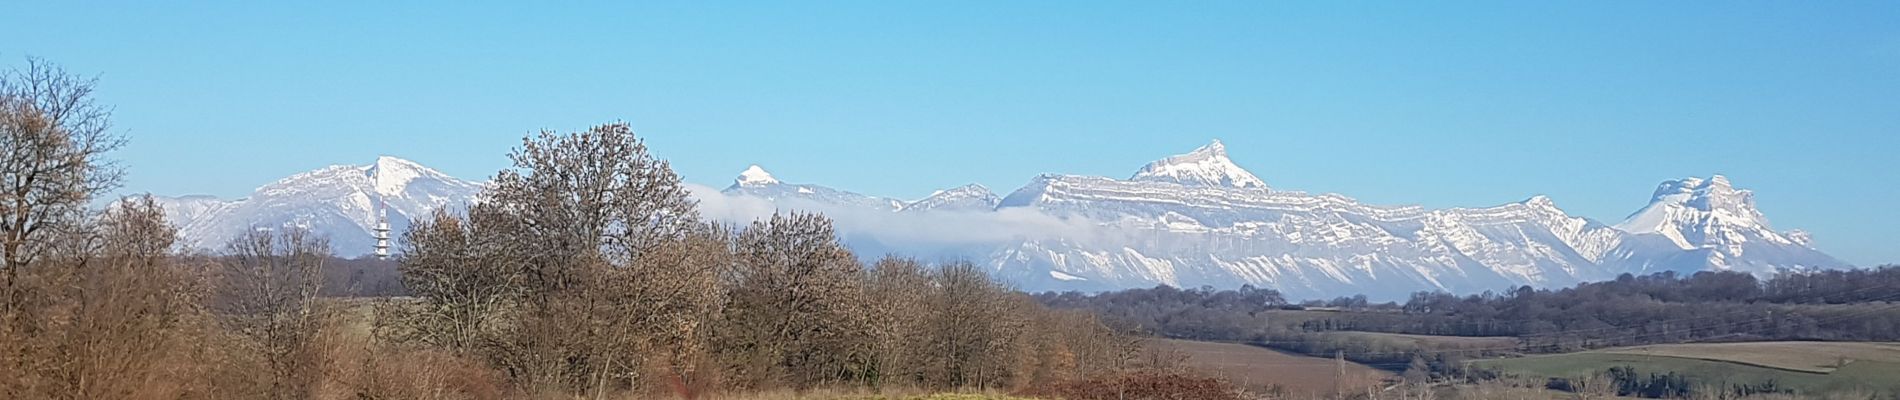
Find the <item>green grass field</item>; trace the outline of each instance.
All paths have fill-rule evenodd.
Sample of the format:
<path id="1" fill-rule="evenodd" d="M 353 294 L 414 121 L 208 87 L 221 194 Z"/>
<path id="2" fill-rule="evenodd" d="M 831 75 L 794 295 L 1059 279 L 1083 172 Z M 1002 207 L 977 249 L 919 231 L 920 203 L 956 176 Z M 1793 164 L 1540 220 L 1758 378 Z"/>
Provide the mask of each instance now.
<path id="1" fill-rule="evenodd" d="M 1787 341 L 1755 345 L 1755 352 L 1749 352 L 1750 346 L 1736 345 L 1713 347 L 1694 347 L 1690 345 L 1646 346 L 1656 351 L 1646 353 L 1629 348 L 1609 349 L 1575 353 L 1474 361 L 1474 366 L 1522 376 L 1543 377 L 1569 377 L 1604 371 L 1613 367 L 1628 366 L 1643 374 L 1674 372 L 1685 375 L 1695 383 L 1717 385 L 1774 381 L 1778 385 L 1804 393 L 1814 394 L 1848 390 L 1868 390 L 1886 393 L 1900 393 L 1900 362 L 1885 359 L 1884 353 L 1870 359 L 1856 359 L 1828 372 L 1817 372 L 1764 366 L 1776 351 L 1798 361 L 1802 346 L 1791 346 Z M 1815 343 L 1815 353 L 1839 344 Z M 1753 361 L 1739 361 L 1731 358 L 1743 358 Z"/>
<path id="2" fill-rule="evenodd" d="M 1607 353 L 1641 355 L 1655 355 L 1730 362 L 1803 372 L 1830 373 L 1847 364 L 1866 361 L 1900 363 L 1900 343 L 1832 342 L 1748 342 L 1744 343 L 1714 343 L 1641 346 L 1602 350 Z"/>

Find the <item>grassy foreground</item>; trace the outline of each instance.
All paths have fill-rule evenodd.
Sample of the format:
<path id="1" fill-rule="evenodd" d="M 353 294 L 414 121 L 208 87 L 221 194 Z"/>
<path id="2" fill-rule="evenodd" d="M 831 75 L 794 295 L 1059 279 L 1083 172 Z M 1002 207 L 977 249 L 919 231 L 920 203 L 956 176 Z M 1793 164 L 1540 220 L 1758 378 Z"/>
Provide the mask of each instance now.
<path id="1" fill-rule="evenodd" d="M 1302 396 L 1316 396 L 1330 394 L 1342 389 L 1360 391 L 1367 387 L 1375 387 L 1394 375 L 1389 372 L 1349 362 L 1342 365 L 1332 359 L 1303 356 L 1250 345 L 1167 339 L 1157 339 L 1147 345 L 1160 351 L 1185 357 L 1181 364 L 1211 376 L 1223 378 L 1232 383 L 1255 392 Z"/>
<path id="2" fill-rule="evenodd" d="M 1011 396 L 996 394 L 948 393 L 912 395 L 878 395 L 819 393 L 794 394 L 790 393 L 759 393 L 753 394 L 711 397 L 717 400 L 1040 400 L 1035 398 Z"/>

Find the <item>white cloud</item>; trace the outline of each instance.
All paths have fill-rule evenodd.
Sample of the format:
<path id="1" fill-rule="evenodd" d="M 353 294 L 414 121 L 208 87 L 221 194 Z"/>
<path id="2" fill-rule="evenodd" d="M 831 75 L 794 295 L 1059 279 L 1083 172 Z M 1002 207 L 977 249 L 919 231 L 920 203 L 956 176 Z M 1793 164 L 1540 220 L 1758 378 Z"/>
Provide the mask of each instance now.
<path id="1" fill-rule="evenodd" d="M 838 232 L 852 242 L 869 239 L 892 249 L 914 249 L 921 250 L 1001 244 L 1024 240 L 1061 239 L 1075 241 L 1090 241 L 1103 238 L 1112 232 L 1087 219 L 1056 217 L 1030 208 L 1008 208 L 996 211 L 946 211 L 900 212 L 839 206 L 798 199 L 784 199 L 777 203 L 752 196 L 725 194 L 714 188 L 701 185 L 686 184 L 693 198 L 699 201 L 699 210 L 705 218 L 716 221 L 742 224 L 765 218 L 780 210 L 820 213 L 833 220 Z"/>

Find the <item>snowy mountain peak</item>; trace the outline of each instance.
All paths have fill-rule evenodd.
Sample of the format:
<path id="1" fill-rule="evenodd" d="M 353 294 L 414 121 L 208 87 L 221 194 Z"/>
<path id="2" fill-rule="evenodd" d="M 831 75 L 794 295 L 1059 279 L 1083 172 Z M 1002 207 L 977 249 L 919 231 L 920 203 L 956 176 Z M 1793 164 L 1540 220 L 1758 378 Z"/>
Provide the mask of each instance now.
<path id="1" fill-rule="evenodd" d="M 1688 194 L 1694 194 L 1699 191 L 1706 192 L 1719 189 L 1733 191 L 1732 185 L 1726 177 L 1718 174 L 1706 179 L 1698 177 L 1688 177 L 1680 179 L 1665 181 L 1659 184 L 1652 197 L 1652 202 L 1683 198 L 1674 196 Z"/>
<path id="2" fill-rule="evenodd" d="M 1226 157 L 1226 151 L 1223 143 L 1217 139 L 1212 139 L 1210 143 L 1194 150 L 1188 154 L 1208 154 Z"/>
<path id="3" fill-rule="evenodd" d="M 1553 200 L 1547 196 L 1543 195 L 1535 195 L 1523 201 L 1522 204 L 1529 206 L 1538 208 L 1557 209 L 1557 208 Z"/>
<path id="4" fill-rule="evenodd" d="M 409 160 L 391 156 L 380 156 L 375 162 L 363 170 L 366 177 L 371 179 L 377 193 L 386 196 L 393 196 L 400 195 L 411 181 L 423 177 L 446 177 L 446 175 Z"/>
<path id="5" fill-rule="evenodd" d="M 1190 186 L 1204 186 L 1261 189 L 1267 189 L 1265 182 L 1232 162 L 1228 157 L 1223 143 L 1215 139 L 1210 143 L 1185 154 L 1176 155 L 1156 161 L 1145 166 L 1129 180 L 1170 182 Z"/>
<path id="6" fill-rule="evenodd" d="M 1752 191 L 1734 188 L 1727 177 L 1720 175 L 1714 175 L 1707 179 L 1692 177 L 1667 181 L 1660 184 L 1652 196 L 1651 205 L 1665 205 L 1665 207 L 1679 207 L 1712 214 L 1724 221 L 1743 225 L 1767 227 L 1767 220 L 1756 207 Z M 1638 218 L 1644 211 L 1640 211 L 1630 219 Z M 1645 211 L 1656 207 L 1648 207 Z"/>
<path id="7" fill-rule="evenodd" d="M 751 196 L 775 201 L 786 200 L 802 203 L 806 205 L 818 205 L 890 211 L 895 211 L 903 207 L 905 202 L 899 200 L 865 195 L 818 185 L 782 182 L 758 165 L 751 165 L 737 177 L 732 185 L 721 192 L 725 194 Z"/>
<path id="8" fill-rule="evenodd" d="M 773 185 L 781 182 L 760 166 L 755 164 L 750 166 L 737 177 L 733 186 L 736 187 L 753 187 Z"/>
<path id="9" fill-rule="evenodd" d="M 1726 177 L 1716 175 L 1706 179 L 1695 177 L 1666 181 L 1659 185 L 1649 204 L 1614 227 L 1620 230 L 1639 235 L 1659 235 L 1676 248 L 1697 252 L 1714 268 L 1760 272 L 1772 272 L 1776 266 L 1790 266 L 1804 268 L 1823 268 L 1847 265 L 1813 249 L 1811 237 L 1806 232 L 1796 231 L 1782 233 L 1773 231 L 1766 218 L 1756 207 L 1751 190 L 1735 189 Z"/>

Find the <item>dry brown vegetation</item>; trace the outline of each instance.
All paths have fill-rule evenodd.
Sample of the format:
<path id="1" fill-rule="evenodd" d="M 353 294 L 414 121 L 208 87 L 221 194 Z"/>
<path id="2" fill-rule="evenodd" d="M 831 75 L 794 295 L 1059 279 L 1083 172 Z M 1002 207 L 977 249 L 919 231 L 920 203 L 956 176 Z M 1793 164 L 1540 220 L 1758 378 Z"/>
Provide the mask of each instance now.
<path id="1" fill-rule="evenodd" d="M 515 168 L 501 172 L 486 202 L 472 206 L 465 216 L 441 213 L 407 231 L 401 269 L 418 302 L 386 309 L 378 330 L 393 346 L 442 351 L 488 364 L 524 394 L 575 393 L 598 396 L 626 393 L 671 393 L 688 397 L 713 391 L 863 387 L 1003 389 L 1114 370 L 1131 354 L 1127 340 L 1084 314 L 1050 311 L 996 282 L 967 262 L 930 267 L 909 259 L 887 258 L 868 268 L 838 243 L 827 218 L 808 214 L 781 214 L 740 228 L 701 223 L 667 164 L 651 157 L 623 123 L 572 134 L 544 133 L 527 139 L 514 154 Z"/>
<path id="2" fill-rule="evenodd" d="M 1291 354 L 1252 345 L 1167 339 L 1157 339 L 1149 342 L 1149 347 L 1179 353 L 1186 357 L 1180 364 L 1200 371 L 1209 376 L 1222 378 L 1256 393 L 1275 394 L 1300 398 L 1313 398 L 1338 396 L 1344 393 L 1364 393 L 1368 387 L 1383 389 L 1384 382 L 1394 377 L 1392 373 L 1355 363 Z"/>
<path id="3" fill-rule="evenodd" d="M 1250 396 L 1224 380 L 1179 372 L 1144 370 L 1077 380 L 1051 383 L 1026 392 L 1033 396 L 1074 400 L 1242 400 Z"/>
<path id="4" fill-rule="evenodd" d="M 891 257 L 867 266 L 840 245 L 827 218 L 789 213 L 740 227 L 705 224 L 667 163 L 652 157 L 624 123 L 565 134 L 545 132 L 525 138 L 481 201 L 460 214 L 439 212 L 405 231 L 399 273 L 410 300 L 341 302 L 323 298 L 334 262 L 325 239 L 294 228 L 261 227 L 214 254 L 183 254 L 174 246 L 177 232 L 151 198 L 122 199 L 102 213 L 88 213 L 86 204 L 117 184 L 121 171 L 102 156 L 123 141 L 107 132 L 106 112 L 89 101 L 93 83 L 37 60 L 0 76 L 0 267 L 0 399 L 227 399 L 741 398 L 756 393 L 919 393 L 944 390 L 1004 393 L 1066 382 L 1105 382 L 1148 390 L 1202 390 L 1198 379 L 1177 375 L 1120 375 L 1141 353 L 1134 339 L 1104 326 L 1087 312 L 1049 310 L 968 263 L 932 265 Z"/>

